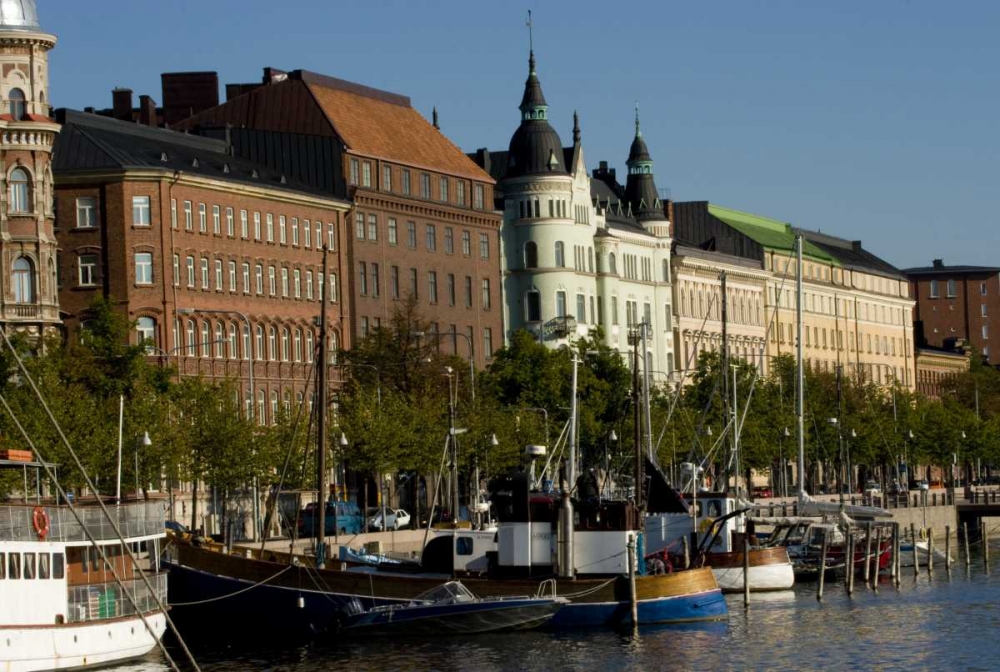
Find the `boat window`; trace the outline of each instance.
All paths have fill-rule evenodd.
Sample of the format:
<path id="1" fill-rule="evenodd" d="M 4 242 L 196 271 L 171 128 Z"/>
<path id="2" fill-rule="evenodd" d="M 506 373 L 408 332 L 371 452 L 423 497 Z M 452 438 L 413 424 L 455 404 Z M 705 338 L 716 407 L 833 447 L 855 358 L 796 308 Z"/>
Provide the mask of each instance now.
<path id="1" fill-rule="evenodd" d="M 8 568 L 8 575 L 10 579 L 19 579 L 21 575 L 20 566 L 21 568 L 21 557 L 19 553 L 10 553 L 8 559 L 9 559 Z"/>
<path id="2" fill-rule="evenodd" d="M 463 556 L 472 555 L 474 545 L 474 541 L 472 537 L 458 537 L 456 540 L 456 555 Z"/>
<path id="3" fill-rule="evenodd" d="M 714 517 L 719 517 L 722 513 L 720 503 L 718 500 L 708 500 L 708 515 Z"/>
<path id="4" fill-rule="evenodd" d="M 35 561 L 36 553 L 24 553 L 24 562 L 23 573 L 24 579 L 34 579 L 36 575 L 35 568 Z"/>
<path id="5" fill-rule="evenodd" d="M 54 579 L 63 579 L 65 576 L 65 559 L 63 553 L 53 553 L 53 570 L 52 575 Z"/>
<path id="6" fill-rule="evenodd" d="M 5 579 L 6 577 L 6 558 L 4 553 L 0 553 L 0 580 Z"/>
<path id="7" fill-rule="evenodd" d="M 50 579 L 50 554 L 46 553 L 40 553 L 38 559 L 38 579 Z"/>

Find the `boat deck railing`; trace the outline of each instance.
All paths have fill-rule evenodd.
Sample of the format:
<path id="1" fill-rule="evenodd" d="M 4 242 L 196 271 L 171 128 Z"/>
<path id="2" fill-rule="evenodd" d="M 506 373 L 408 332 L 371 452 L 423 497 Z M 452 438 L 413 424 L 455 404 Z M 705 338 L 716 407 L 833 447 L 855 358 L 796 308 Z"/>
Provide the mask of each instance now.
<path id="1" fill-rule="evenodd" d="M 167 573 L 153 574 L 149 573 L 147 577 L 154 591 L 149 590 L 141 579 L 123 581 L 124 587 L 114 582 L 73 586 L 69 587 L 67 621 L 71 623 L 88 622 L 136 615 L 136 610 L 126 595 L 125 591 L 132 596 L 141 613 L 149 613 L 157 609 L 157 596 L 164 605 L 167 600 Z"/>
<path id="2" fill-rule="evenodd" d="M 41 537 L 34 524 L 35 510 L 40 508 L 47 514 L 49 528 L 45 537 L 47 541 L 73 542 L 88 541 L 84 528 L 78 523 L 67 506 L 54 506 L 22 504 L 0 504 L 0 540 L 17 541 L 35 541 Z M 166 514 L 162 501 L 142 501 L 106 505 L 123 537 L 127 539 L 150 536 L 165 533 Z M 79 504 L 74 508 L 86 528 L 96 540 L 117 539 L 117 534 L 111 522 L 97 506 Z"/>

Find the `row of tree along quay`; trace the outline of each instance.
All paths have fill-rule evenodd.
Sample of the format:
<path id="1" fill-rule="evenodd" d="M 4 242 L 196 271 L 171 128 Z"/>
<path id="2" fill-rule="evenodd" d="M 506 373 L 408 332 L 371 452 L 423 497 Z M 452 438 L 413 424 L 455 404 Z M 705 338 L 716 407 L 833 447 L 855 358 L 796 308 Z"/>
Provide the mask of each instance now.
<path id="1" fill-rule="evenodd" d="M 337 465 L 342 496 L 350 496 L 362 507 L 375 506 L 380 488 L 397 499 L 406 491 L 417 520 L 426 519 L 436 473 L 452 469 L 451 458 L 441 460 L 452 419 L 459 429 L 456 464 L 463 503 L 469 496 L 468 481 L 478 466 L 482 478 L 525 465 L 525 445 L 555 445 L 568 419 L 573 356 L 579 356 L 579 451 L 585 470 L 610 468 L 618 483 L 627 485 L 633 459 L 631 377 L 626 359 L 603 344 L 598 331 L 566 348 L 550 349 L 526 332 L 517 332 L 472 381 L 468 361 L 455 356 L 451 333 L 437 334 L 409 301 L 403 303 L 391 320 L 347 352 L 331 353 L 327 365 L 341 371 L 330 408 L 328 465 Z M 103 495 L 114 494 L 117 480 L 120 403 L 125 451 L 121 476 L 123 491 L 171 490 L 181 483 L 199 482 L 224 504 L 229 497 L 245 496 L 254 482 L 261 491 L 316 489 L 315 416 L 311 405 L 288 409 L 270 426 L 259 426 L 239 407 L 239 381 L 180 376 L 166 361 L 148 356 L 145 344 L 129 344 L 134 328 L 109 299 L 96 301 L 88 327 L 78 338 L 38 345 L 14 338 L 30 373 Z M 810 492 L 837 492 L 849 472 L 854 491 L 872 479 L 887 485 L 899 477 L 928 478 L 933 465 L 946 483 L 987 477 L 1000 456 L 1000 372 L 974 361 L 969 372 L 952 378 L 938 399 L 833 373 L 805 371 L 806 489 Z M 662 469 L 677 479 L 681 463 L 706 459 L 707 472 L 721 475 L 727 455 L 724 450 L 711 451 L 729 423 L 718 354 L 707 352 L 683 380 L 657 384 L 651 392 L 652 441 Z M 752 365 L 739 361 L 736 378 L 743 469 L 770 477 L 772 492 L 793 491 L 791 475 L 779 476 L 795 458 L 794 419 L 794 359 L 783 355 L 772 360 L 768 376 L 759 376 Z M 57 463 L 62 484 L 80 496 L 83 485 L 45 413 L 19 375 L 9 351 L 2 353 L 2 392 L 48 461 Z M 20 437 L 9 415 L 0 416 L 0 448 L 22 448 Z M 0 495 L 10 496 L 24 487 L 16 472 L 0 482 Z M 926 472 L 900 471 L 899 464 L 920 465 Z M 131 449 L 147 431 L 151 445 Z M 185 520 L 198 525 L 197 510 L 187 512 Z M 443 494 L 438 500 L 446 516 L 450 500 Z M 424 487 L 405 489 L 404 484 L 424 482 Z"/>

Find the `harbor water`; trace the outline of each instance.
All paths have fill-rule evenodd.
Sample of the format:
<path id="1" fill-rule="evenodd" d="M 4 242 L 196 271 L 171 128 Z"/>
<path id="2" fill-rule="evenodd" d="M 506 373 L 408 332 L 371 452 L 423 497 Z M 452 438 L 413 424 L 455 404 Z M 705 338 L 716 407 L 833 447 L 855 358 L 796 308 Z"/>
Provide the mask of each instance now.
<path id="1" fill-rule="evenodd" d="M 300 644 L 224 637 L 202 629 L 188 643 L 205 672 L 226 670 L 323 671 L 346 665 L 354 672 L 364 670 L 476 670 L 481 672 L 532 669 L 559 670 L 766 670 L 819 670 L 842 669 L 900 670 L 948 669 L 953 670 L 992 670 L 1000 666 L 1000 647 L 995 640 L 1000 617 L 1000 574 L 986 575 L 981 561 L 974 557 L 968 572 L 963 562 L 954 564 L 950 579 L 939 560 L 931 578 L 923 566 L 916 578 L 912 568 L 903 568 L 898 590 L 883 576 L 877 593 L 865 588 L 859 576 L 853 597 L 848 597 L 842 582 L 827 581 L 822 602 L 816 599 L 816 584 L 802 584 L 788 592 L 753 595 L 750 609 L 744 611 L 741 595 L 729 596 L 730 615 L 725 622 L 643 627 L 637 633 L 594 630 L 571 632 L 535 632 L 446 639 L 342 639 Z M 112 668 L 118 672 L 158 672 L 169 669 L 158 653 L 143 660 Z M 181 664 L 182 652 L 174 645 L 170 651 Z"/>

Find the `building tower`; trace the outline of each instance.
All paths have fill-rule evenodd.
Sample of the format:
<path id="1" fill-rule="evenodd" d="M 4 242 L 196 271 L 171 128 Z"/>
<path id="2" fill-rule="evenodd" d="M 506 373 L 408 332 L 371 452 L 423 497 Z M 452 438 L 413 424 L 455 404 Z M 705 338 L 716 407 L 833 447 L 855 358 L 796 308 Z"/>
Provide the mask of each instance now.
<path id="1" fill-rule="evenodd" d="M 504 197 L 503 254 L 506 323 L 511 334 L 519 329 L 527 329 L 544 341 L 554 345 L 568 337 L 577 335 L 576 325 L 586 323 L 585 315 L 577 314 L 586 307 L 583 301 L 574 301 L 571 297 L 594 296 L 593 268 L 589 275 L 585 272 L 587 249 L 593 264 L 593 230 L 589 226 L 574 226 L 574 180 L 566 166 L 566 158 L 559 135 L 548 123 L 548 108 L 536 71 L 534 51 L 529 55 L 529 72 L 520 106 L 521 122 L 510 141 L 505 174 L 499 188 Z M 571 254 L 575 253 L 576 261 L 570 266 Z"/>
<path id="2" fill-rule="evenodd" d="M 41 31 L 34 0 L 0 0 L 0 152 L 0 319 L 6 329 L 24 331 L 35 339 L 57 328 L 60 322 L 58 303 L 53 201 L 53 179 L 50 167 L 51 152 L 59 127 L 50 117 L 48 65 L 48 52 L 56 45 L 56 37 Z"/>
<path id="3" fill-rule="evenodd" d="M 641 132 L 639 115 L 637 106 L 635 117 L 635 136 L 632 142 L 627 162 L 628 174 L 625 191 L 625 198 L 632 215 L 642 226 L 655 235 L 669 237 L 669 223 L 655 183 L 653 171 L 653 161 Z"/>

